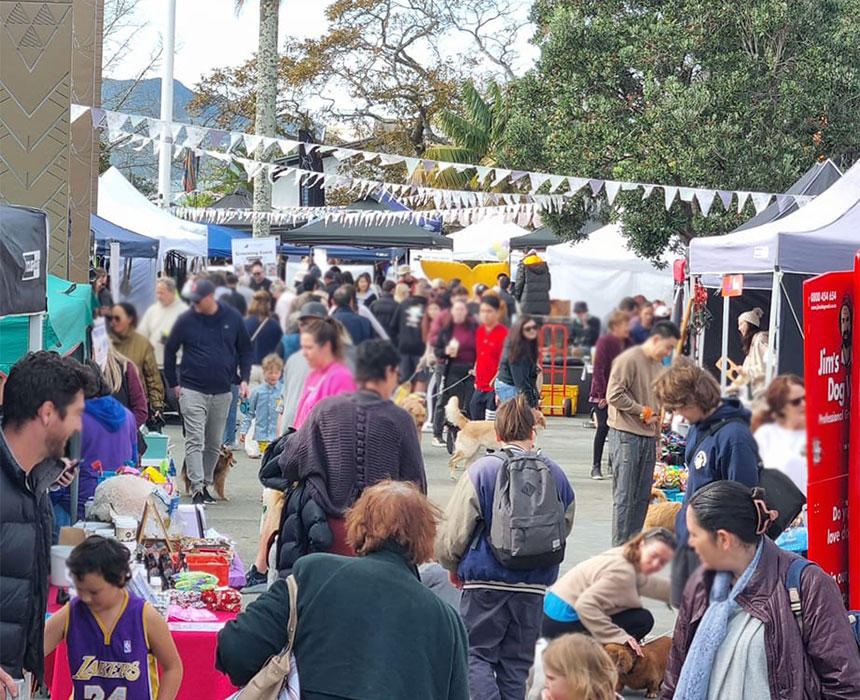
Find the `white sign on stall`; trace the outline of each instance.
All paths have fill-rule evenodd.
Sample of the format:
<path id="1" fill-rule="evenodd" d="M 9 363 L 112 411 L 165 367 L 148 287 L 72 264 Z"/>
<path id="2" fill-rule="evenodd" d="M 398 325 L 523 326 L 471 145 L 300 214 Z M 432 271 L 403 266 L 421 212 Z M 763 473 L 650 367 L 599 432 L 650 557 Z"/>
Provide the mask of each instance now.
<path id="1" fill-rule="evenodd" d="M 100 369 L 104 370 L 106 364 L 107 358 L 109 339 L 106 325 L 104 317 L 98 317 L 93 321 L 92 340 L 92 345 L 93 359 Z"/>
<path id="2" fill-rule="evenodd" d="M 260 261 L 265 269 L 266 276 L 270 278 L 277 278 L 277 249 L 279 241 L 279 237 L 263 237 L 261 238 L 232 239 L 231 248 L 233 264 L 237 275 L 241 275 L 254 261 Z"/>

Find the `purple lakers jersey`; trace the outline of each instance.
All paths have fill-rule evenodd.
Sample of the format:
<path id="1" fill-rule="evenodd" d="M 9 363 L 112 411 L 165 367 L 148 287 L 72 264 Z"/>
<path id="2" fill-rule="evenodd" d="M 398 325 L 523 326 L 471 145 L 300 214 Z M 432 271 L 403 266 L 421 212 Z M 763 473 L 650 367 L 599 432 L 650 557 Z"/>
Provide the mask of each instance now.
<path id="1" fill-rule="evenodd" d="M 70 602 L 66 637 L 69 663 L 74 689 L 73 700 L 152 700 L 157 696 L 158 679 L 155 659 L 150 652 L 145 623 L 143 618 L 146 602 L 140 598 L 127 592 L 124 606 L 112 629 L 106 629 L 101 622 L 78 597 Z"/>

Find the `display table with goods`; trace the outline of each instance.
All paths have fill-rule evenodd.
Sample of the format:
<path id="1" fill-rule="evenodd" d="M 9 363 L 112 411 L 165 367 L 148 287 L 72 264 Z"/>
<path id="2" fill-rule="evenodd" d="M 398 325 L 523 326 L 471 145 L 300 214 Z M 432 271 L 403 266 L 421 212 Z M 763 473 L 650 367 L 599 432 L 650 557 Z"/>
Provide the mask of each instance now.
<path id="1" fill-rule="evenodd" d="M 73 547 L 93 535 L 116 538 L 128 548 L 131 555 L 132 578 L 127 585 L 129 591 L 148 602 L 166 619 L 184 666 L 183 678 L 177 698 L 184 699 L 226 697 L 235 691 L 228 678 L 214 669 L 217 634 L 227 621 L 236 618 L 241 608 L 240 588 L 245 584 L 244 569 L 231 540 L 206 526 L 204 506 L 180 505 L 172 461 L 166 455 L 141 466 L 141 470 L 125 467 L 117 473 L 103 473 L 93 499 L 86 506 L 86 520 L 60 530 L 60 544 L 52 548 L 51 577 L 48 616 L 58 611 L 76 592 L 65 562 Z M 46 660 L 46 682 L 53 698 L 69 698 L 72 691 L 72 680 L 65 641 Z"/>

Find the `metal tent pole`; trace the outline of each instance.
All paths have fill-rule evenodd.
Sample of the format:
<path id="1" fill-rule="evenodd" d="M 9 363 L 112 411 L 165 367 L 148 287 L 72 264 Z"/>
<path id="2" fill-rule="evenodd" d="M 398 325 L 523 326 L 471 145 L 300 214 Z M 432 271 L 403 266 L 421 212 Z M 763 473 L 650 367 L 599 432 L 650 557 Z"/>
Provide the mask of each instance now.
<path id="1" fill-rule="evenodd" d="M 782 298 L 781 289 L 782 272 L 777 264 L 774 268 L 772 283 L 772 294 L 771 298 L 768 341 L 768 353 L 766 361 L 765 387 L 769 386 L 772 379 L 779 371 L 779 360 L 778 356 L 779 348 L 780 319 Z"/>
<path id="2" fill-rule="evenodd" d="M 721 394 L 725 395 L 727 391 L 728 379 L 728 344 L 729 326 L 730 300 L 730 296 L 723 296 L 721 339 L 721 357 L 720 382 Z"/>

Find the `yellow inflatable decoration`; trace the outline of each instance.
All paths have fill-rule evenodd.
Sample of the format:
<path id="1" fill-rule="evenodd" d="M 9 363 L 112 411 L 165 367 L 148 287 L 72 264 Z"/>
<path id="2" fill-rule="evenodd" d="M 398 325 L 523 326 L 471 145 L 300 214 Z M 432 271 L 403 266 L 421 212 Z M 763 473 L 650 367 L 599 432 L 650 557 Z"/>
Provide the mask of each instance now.
<path id="1" fill-rule="evenodd" d="M 447 282 L 455 278 L 459 278 L 461 282 L 470 292 L 475 284 L 482 283 L 490 287 L 496 284 L 498 275 L 502 273 L 510 274 L 508 262 L 492 263 L 480 263 L 473 268 L 463 262 L 451 261 L 421 260 L 421 266 L 428 279 L 442 278 Z"/>

